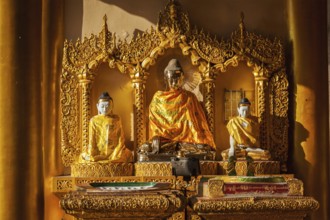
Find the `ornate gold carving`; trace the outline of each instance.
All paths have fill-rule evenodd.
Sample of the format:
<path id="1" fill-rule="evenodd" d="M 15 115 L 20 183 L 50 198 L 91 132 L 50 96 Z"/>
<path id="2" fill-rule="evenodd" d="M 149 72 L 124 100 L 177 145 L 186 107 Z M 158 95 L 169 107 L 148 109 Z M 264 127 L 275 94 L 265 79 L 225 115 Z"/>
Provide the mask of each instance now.
<path id="1" fill-rule="evenodd" d="M 197 178 L 192 176 L 191 178 L 187 180 L 182 176 L 178 176 L 177 178 L 176 176 L 176 189 L 181 190 L 193 191 L 194 192 L 196 191 L 197 183 Z"/>
<path id="2" fill-rule="evenodd" d="M 86 147 L 88 132 L 88 123 L 90 115 L 90 87 L 95 77 L 95 70 L 100 63 L 106 62 L 113 63 L 114 60 L 113 55 L 116 49 L 115 39 L 115 35 L 109 32 L 106 21 L 106 17 L 104 17 L 104 23 L 103 28 L 98 36 L 92 34 L 90 38 L 85 38 L 82 42 L 79 38 L 75 43 L 66 40 L 64 43 L 64 47 L 62 65 L 63 69 L 62 71 L 60 84 L 61 124 L 61 149 L 62 159 L 65 166 L 69 166 L 75 162 L 83 147 Z"/>
<path id="3" fill-rule="evenodd" d="M 201 159 L 200 163 L 200 167 L 201 175 L 217 175 L 218 173 L 218 162 L 216 161 L 202 161 Z"/>
<path id="4" fill-rule="evenodd" d="M 191 220 L 201 220 L 203 219 L 199 216 L 195 214 L 192 214 L 191 216 Z"/>
<path id="5" fill-rule="evenodd" d="M 166 182 L 171 183 L 171 189 L 175 189 L 175 187 L 176 177 L 174 176 L 144 176 L 143 179 L 143 181 L 148 182 Z"/>
<path id="6" fill-rule="evenodd" d="M 82 41 L 78 39 L 75 43 L 66 40 L 64 44 L 63 69 L 61 76 L 61 149 L 62 159 L 65 166 L 72 165 L 86 143 L 88 132 L 87 125 L 90 115 L 89 109 L 90 87 L 93 83 L 97 67 L 102 63 L 108 63 L 111 68 L 117 68 L 123 73 L 129 75 L 135 92 L 134 110 L 135 128 L 135 146 L 140 145 L 146 140 L 146 120 L 145 85 L 148 78 L 148 70 L 151 65 L 155 65 L 159 56 L 164 54 L 165 50 L 172 48 L 180 48 L 183 55 L 190 56 L 191 64 L 197 66 L 202 77 L 204 89 L 203 94 L 206 113 L 212 131 L 214 131 L 214 97 L 214 82 L 218 71 L 224 72 L 228 66 L 237 66 L 239 61 L 244 61 L 253 68 L 256 82 L 256 107 L 261 126 L 261 147 L 271 150 L 274 160 L 281 160 L 282 170 L 286 169 L 288 145 L 288 83 L 285 68 L 285 63 L 283 46 L 279 40 L 270 40 L 262 36 L 246 31 L 243 14 L 238 29 L 232 33 L 231 38 L 226 40 L 219 40 L 196 28 L 192 30 L 187 13 L 183 12 L 180 4 L 174 0 L 170 0 L 163 11 L 159 15 L 159 19 L 156 28 L 151 28 L 134 37 L 129 43 L 124 40 L 116 41 L 115 34 L 108 31 L 106 16 L 102 30 L 98 35 L 92 35 Z"/>
<path id="7" fill-rule="evenodd" d="M 75 158 L 80 152 L 80 148 L 81 140 L 79 128 L 80 123 L 79 119 L 80 113 L 79 109 L 78 90 L 78 82 L 75 75 L 71 74 L 63 69 L 61 76 L 60 96 L 61 112 L 61 153 L 63 164 L 67 166 L 74 162 Z"/>
<path id="8" fill-rule="evenodd" d="M 260 129 L 260 147 L 264 149 L 269 149 L 269 133 L 268 127 L 267 105 L 267 93 L 266 95 L 268 83 L 266 79 L 257 77 L 256 80 L 256 87 L 255 89 L 257 97 L 257 107 L 256 109 L 257 115 L 259 119 Z M 259 72 L 254 74 L 256 75 L 260 73 Z"/>
<path id="9" fill-rule="evenodd" d="M 90 109 L 91 105 L 90 101 L 91 83 L 91 81 L 89 80 L 80 80 L 80 82 L 79 84 L 81 88 L 81 92 L 80 97 L 82 97 L 81 101 L 82 111 L 81 123 L 82 127 L 82 135 L 81 133 L 82 139 L 82 150 L 83 152 L 87 152 L 88 140 L 88 129 L 90 118 Z"/>
<path id="10" fill-rule="evenodd" d="M 251 168 L 253 169 L 253 173 L 256 175 L 271 174 L 279 174 L 280 172 L 280 162 L 278 161 L 254 161 Z M 248 162 L 246 161 L 237 161 L 235 166 L 236 174 L 240 176 L 243 175 L 241 176 L 247 175 L 248 171 Z M 220 168 L 222 168 L 222 172 L 220 173 L 226 174 L 226 172 L 228 168 L 228 161 L 223 161 L 219 162 Z"/>
<path id="11" fill-rule="evenodd" d="M 280 163 L 277 161 L 270 161 L 270 163 L 265 161 L 261 161 L 259 162 L 255 162 L 253 163 L 254 167 L 254 171 L 255 175 L 270 174 L 279 174 L 280 172 Z"/>
<path id="12" fill-rule="evenodd" d="M 215 67 L 220 68 L 224 68 L 223 65 L 226 61 L 234 56 L 234 52 L 232 50 L 230 42 L 225 42 L 227 41 L 222 40 L 219 42 L 215 37 L 213 38 L 208 34 L 206 34 L 202 31 L 198 31 L 198 29 L 194 29 L 193 32 L 193 38 L 194 36 L 192 43 L 193 47 L 197 52 L 200 57 L 204 60 L 210 63 L 218 64 L 220 65 Z"/>
<path id="13" fill-rule="evenodd" d="M 212 178 L 208 180 L 208 185 L 209 197 L 213 198 L 218 197 L 220 197 L 224 196 L 223 189 L 224 185 L 224 181 L 219 179 L 213 178 Z"/>
<path id="14" fill-rule="evenodd" d="M 183 12 L 181 5 L 176 1 L 174 0 L 170 0 L 168 4 L 166 6 L 164 11 L 159 13 L 159 20 L 157 26 L 157 28 L 158 32 L 164 34 L 160 37 L 165 38 L 169 40 L 171 47 L 175 47 L 174 46 L 180 38 L 176 38 L 178 37 L 176 36 L 185 35 L 190 31 L 190 26 L 189 19 L 187 14 Z"/>
<path id="15" fill-rule="evenodd" d="M 309 211 L 318 210 L 319 204 L 316 200 L 311 197 L 299 197 L 291 196 L 289 197 L 252 197 L 230 198 L 226 198 L 224 197 L 216 199 L 206 199 L 198 198 L 192 201 L 192 209 L 198 213 L 231 213 L 246 212 L 250 213 L 259 211 L 260 212 L 265 212 L 269 211 L 276 212 L 290 212 L 294 210 L 295 212 L 304 211 Z"/>
<path id="16" fill-rule="evenodd" d="M 71 175 L 74 177 L 97 177 L 95 178 L 102 177 L 123 176 L 129 176 L 133 175 L 133 164 L 131 163 L 96 163 L 91 162 L 89 163 L 75 163 L 71 165 Z"/>
<path id="17" fill-rule="evenodd" d="M 203 85 L 205 89 L 204 95 L 205 99 L 204 104 L 205 102 L 205 106 L 206 114 L 210 130 L 214 135 L 214 126 L 215 128 L 214 121 L 214 113 L 215 109 L 214 108 L 215 98 L 214 96 L 215 92 L 215 87 L 214 80 L 207 81 L 203 80 Z"/>
<path id="18" fill-rule="evenodd" d="M 235 53 L 236 54 L 243 57 L 250 64 L 257 67 L 258 66 L 263 68 L 268 71 L 263 71 L 263 76 L 268 78 L 270 73 L 280 68 L 284 67 L 285 63 L 283 46 L 280 41 L 276 39 L 272 41 L 262 36 L 246 31 L 244 20 L 244 16 L 242 12 L 241 16 L 241 20 L 239 25 L 239 29 L 232 33 L 232 48 Z"/>
<path id="19" fill-rule="evenodd" d="M 71 190 L 74 190 L 75 187 L 74 180 L 70 178 L 56 177 L 57 178 L 53 178 L 53 191 L 57 193 L 63 192 L 67 192 Z"/>
<path id="20" fill-rule="evenodd" d="M 175 213 L 170 217 L 166 219 L 168 220 L 185 220 L 185 212 L 177 212 Z"/>
<path id="21" fill-rule="evenodd" d="M 135 168 L 135 175 L 138 176 L 172 176 L 172 166 L 171 162 L 138 162 L 134 164 Z M 216 175 L 218 171 L 218 162 L 214 161 L 200 161 L 200 166 L 201 174 L 204 175 Z"/>
<path id="22" fill-rule="evenodd" d="M 150 177 L 134 176 L 128 176 L 106 177 L 81 177 L 63 176 L 53 177 L 53 192 L 58 194 L 59 193 L 68 192 L 74 190 L 76 190 L 77 186 L 85 185 L 91 183 L 97 183 L 120 182 L 166 182 L 171 183 L 171 189 L 175 189 L 176 176 L 154 176 Z"/>
<path id="23" fill-rule="evenodd" d="M 134 84 L 135 96 L 135 104 L 134 108 L 135 118 L 135 125 L 136 140 L 137 146 L 141 146 L 146 140 L 146 128 L 145 123 L 146 125 L 145 114 L 145 104 L 144 102 L 145 98 L 145 94 L 144 90 L 145 85 L 144 82 L 140 82 L 142 83 L 136 83 Z"/>
<path id="24" fill-rule="evenodd" d="M 78 218 L 110 218 L 119 217 L 123 218 L 134 217 L 144 217 L 165 218 L 170 216 L 174 213 L 183 210 L 185 206 L 185 199 L 182 194 L 176 191 L 171 192 L 167 191 L 165 192 L 157 192 L 131 193 L 127 194 L 123 193 L 100 193 L 72 192 L 65 195 L 60 201 L 60 205 L 67 213 Z"/>
<path id="25" fill-rule="evenodd" d="M 288 129 L 289 125 L 288 116 L 289 97 L 288 88 L 288 82 L 286 74 L 285 69 L 281 69 L 280 71 L 275 73 L 270 80 L 269 86 L 270 88 L 270 123 L 269 122 L 271 134 L 270 139 L 270 152 L 273 152 L 273 159 L 281 162 L 281 170 L 287 172 L 286 163 L 288 156 Z"/>
<path id="26" fill-rule="evenodd" d="M 136 163 L 135 164 L 135 175 L 138 176 L 172 176 L 172 166 L 170 162 L 138 162 Z"/>
<path id="27" fill-rule="evenodd" d="M 119 40 L 118 45 L 119 60 L 125 64 L 138 64 L 143 62 L 144 63 L 143 67 L 147 66 L 146 65 L 146 62 L 150 62 L 153 65 L 155 61 L 152 57 L 147 60 L 145 59 L 150 56 L 155 48 L 160 44 L 160 40 L 155 29 L 151 28 L 150 32 L 146 31 L 141 34 L 138 34 L 133 40 L 128 43 L 126 40 L 122 41 L 123 40 Z M 134 71 L 129 71 L 129 72 L 133 73 L 137 71 L 132 70 Z"/>
<path id="28" fill-rule="evenodd" d="M 65 41 L 64 45 L 63 66 L 64 69 L 72 73 L 77 73 L 86 74 L 86 69 L 95 69 L 100 63 L 104 62 L 108 62 L 113 59 L 113 55 L 116 49 L 116 41 L 115 34 L 113 34 L 108 31 L 107 23 L 106 21 L 108 17 L 104 16 L 104 24 L 102 30 L 98 36 L 92 34 L 90 38 L 85 38 L 82 40 L 78 39 L 75 43 L 66 41 Z"/>
<path id="29" fill-rule="evenodd" d="M 288 195 L 293 196 L 303 196 L 304 191 L 303 182 L 301 180 L 295 179 L 291 179 L 287 180 L 287 183 L 289 187 L 289 190 Z"/>

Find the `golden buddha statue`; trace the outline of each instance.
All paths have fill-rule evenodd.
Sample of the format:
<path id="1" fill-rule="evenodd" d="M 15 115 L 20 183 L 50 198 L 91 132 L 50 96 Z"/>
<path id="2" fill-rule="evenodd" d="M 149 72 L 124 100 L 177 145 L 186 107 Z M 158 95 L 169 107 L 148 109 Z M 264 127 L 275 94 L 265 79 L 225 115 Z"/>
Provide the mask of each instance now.
<path id="1" fill-rule="evenodd" d="M 230 137 L 230 148 L 226 150 L 221 153 L 223 160 L 228 160 L 229 157 L 234 156 L 237 158 L 244 158 L 249 157 L 255 160 L 270 160 L 271 156 L 269 151 L 264 149 L 260 148 L 259 139 L 259 125 L 258 121 L 254 117 L 250 115 L 250 107 L 251 103 L 246 97 L 240 100 L 238 107 L 238 116 L 233 118 L 228 122 L 227 127 Z"/>
<path id="2" fill-rule="evenodd" d="M 211 133 L 202 107 L 194 93 L 193 93 L 182 88 L 184 80 L 184 74 L 178 59 L 171 59 L 164 71 L 164 77 L 167 87 L 167 91 L 157 91 L 154 95 L 149 107 L 149 136 L 151 140 L 139 147 L 139 154 L 146 155 L 164 154 L 180 156 L 197 155 L 201 156 L 201 159 L 213 159 L 215 155 L 215 145 L 212 133 Z"/>
<path id="3" fill-rule="evenodd" d="M 97 105 L 98 113 L 99 114 L 91 118 L 89 125 L 89 143 L 86 150 L 82 152 L 80 158 L 80 162 L 133 162 L 132 152 L 126 148 L 124 143 L 125 139 L 120 117 L 117 115 L 113 114 L 113 100 L 106 91 L 100 95 Z"/>

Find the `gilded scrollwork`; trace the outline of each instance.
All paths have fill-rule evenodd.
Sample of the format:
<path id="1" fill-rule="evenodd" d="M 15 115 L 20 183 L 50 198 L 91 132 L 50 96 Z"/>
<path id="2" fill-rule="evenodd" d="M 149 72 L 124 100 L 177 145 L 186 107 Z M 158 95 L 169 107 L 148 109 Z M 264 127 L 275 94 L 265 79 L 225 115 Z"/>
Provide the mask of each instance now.
<path id="1" fill-rule="evenodd" d="M 269 149 L 269 136 L 268 121 L 267 106 L 268 98 L 267 100 L 268 83 L 267 79 L 263 78 L 256 77 L 255 90 L 256 90 L 257 98 L 256 96 L 257 104 L 257 110 L 256 112 L 259 120 L 260 128 L 260 147 L 264 149 Z"/>
<path id="2" fill-rule="evenodd" d="M 213 198 L 217 197 L 221 197 L 224 196 L 224 181 L 219 179 L 213 178 L 212 180 L 212 178 L 208 180 L 208 183 L 209 197 Z"/>
<path id="3" fill-rule="evenodd" d="M 209 34 L 207 34 L 203 31 L 199 31 L 198 29 L 194 29 L 193 31 L 191 44 L 201 58 L 206 61 L 215 64 L 224 64 L 224 63 L 235 55 L 232 49 L 231 44 L 232 43 L 222 40 L 220 42 L 215 38 L 217 37 L 212 38 Z"/>
<path id="4" fill-rule="evenodd" d="M 280 162 L 278 161 L 255 161 L 250 167 L 255 175 L 275 174 L 279 174 L 280 172 Z M 247 161 L 237 161 L 234 168 L 236 171 L 237 175 L 247 175 L 249 166 Z M 219 164 L 220 169 L 221 173 L 226 174 L 227 174 L 227 170 L 231 170 L 227 167 L 231 164 L 227 161 L 221 161 Z"/>
<path id="5" fill-rule="evenodd" d="M 156 193 L 133 193 L 128 194 L 120 193 L 101 193 L 72 192 L 65 195 L 60 201 L 60 205 L 67 213 L 79 218 L 112 218 L 119 217 L 123 218 L 141 217 L 167 218 L 176 212 L 182 211 L 186 204 L 185 198 L 178 192 Z"/>
<path id="6" fill-rule="evenodd" d="M 73 164 L 84 146 L 86 148 L 88 132 L 88 123 L 90 116 L 90 91 L 91 85 L 95 77 L 95 70 L 100 63 L 106 62 L 113 63 L 113 54 L 115 53 L 116 47 L 115 35 L 109 32 L 108 29 L 105 15 L 103 28 L 98 36 L 92 34 L 90 38 L 86 38 L 83 40 L 78 39 L 75 43 L 66 40 L 64 44 L 62 66 L 63 67 L 60 82 L 61 126 L 61 152 L 63 164 L 66 166 Z"/>
<path id="7" fill-rule="evenodd" d="M 76 177 L 94 177 L 98 178 L 99 177 L 120 176 L 131 176 L 133 173 L 133 164 L 131 163 L 75 163 L 71 165 L 71 176 Z"/>
<path id="8" fill-rule="evenodd" d="M 275 210 L 281 212 L 289 212 L 293 210 L 298 212 L 299 211 L 307 211 L 318 210 L 319 204 L 316 200 L 311 197 L 297 197 L 293 196 L 291 197 L 276 198 L 272 197 L 255 197 L 233 198 L 205 199 L 198 199 L 194 201 L 192 206 L 194 211 L 198 213 L 226 213 L 245 212 L 264 211 L 262 212 L 270 211 L 274 212 Z"/>
<path id="9" fill-rule="evenodd" d="M 135 163 L 135 175 L 138 176 L 171 176 L 172 174 L 172 166 L 170 162 L 142 162 L 138 163 Z"/>
<path id="10" fill-rule="evenodd" d="M 170 0 L 168 4 L 165 7 L 164 11 L 159 13 L 159 20 L 157 25 L 157 29 L 159 32 L 168 33 L 168 34 L 172 32 L 173 36 L 178 35 L 183 35 L 187 34 L 190 30 L 190 24 L 189 19 L 187 13 L 183 12 L 181 5 L 178 2 L 174 0 Z"/>
<path id="11" fill-rule="evenodd" d="M 58 193 L 59 192 L 65 192 L 71 190 L 75 189 L 74 188 L 74 181 L 71 179 L 63 178 L 59 178 L 54 180 L 54 184 L 53 191 Z"/>
<path id="12" fill-rule="evenodd" d="M 303 182 L 300 180 L 294 178 L 292 179 L 287 180 L 287 183 L 289 187 L 289 190 L 288 195 L 293 196 L 303 196 L 304 192 Z"/>
<path id="13" fill-rule="evenodd" d="M 64 70 L 63 69 L 61 76 L 60 96 L 61 110 L 61 152 L 63 164 L 66 166 L 68 166 L 74 162 L 74 158 L 80 153 L 79 148 L 80 148 L 81 138 L 79 134 L 79 127 L 80 123 L 79 118 L 80 113 L 79 108 L 78 101 L 78 89 L 79 91 L 78 83 L 75 76 Z"/>
<path id="14" fill-rule="evenodd" d="M 178 213 L 174 213 L 171 217 L 167 218 L 167 220 L 185 220 L 185 212 L 176 212 Z"/>
<path id="15" fill-rule="evenodd" d="M 281 162 L 282 171 L 286 171 L 286 163 L 288 156 L 288 128 L 289 124 L 288 119 L 289 97 L 288 88 L 288 81 L 286 76 L 285 69 L 281 69 L 280 71 L 275 73 L 272 77 L 270 81 L 270 98 L 269 102 L 270 106 L 270 129 L 272 132 L 270 138 L 270 151 L 274 152 L 273 156 L 275 160 L 277 160 Z"/>

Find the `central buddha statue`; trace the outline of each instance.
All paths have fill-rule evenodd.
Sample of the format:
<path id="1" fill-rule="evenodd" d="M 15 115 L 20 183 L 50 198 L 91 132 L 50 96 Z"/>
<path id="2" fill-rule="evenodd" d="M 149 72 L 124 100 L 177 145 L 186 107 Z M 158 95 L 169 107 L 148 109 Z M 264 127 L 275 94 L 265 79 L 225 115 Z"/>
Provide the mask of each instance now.
<path id="1" fill-rule="evenodd" d="M 184 157 L 193 156 L 202 159 L 214 159 L 215 155 L 215 145 L 213 136 L 210 130 L 202 107 L 195 94 L 182 88 L 184 81 L 184 74 L 178 59 L 171 59 L 164 71 L 164 77 L 167 88 L 166 91 L 157 91 L 154 95 L 149 107 L 149 134 L 150 140 L 140 146 L 138 151 L 140 161 L 149 160 L 162 156 L 180 156 Z"/>

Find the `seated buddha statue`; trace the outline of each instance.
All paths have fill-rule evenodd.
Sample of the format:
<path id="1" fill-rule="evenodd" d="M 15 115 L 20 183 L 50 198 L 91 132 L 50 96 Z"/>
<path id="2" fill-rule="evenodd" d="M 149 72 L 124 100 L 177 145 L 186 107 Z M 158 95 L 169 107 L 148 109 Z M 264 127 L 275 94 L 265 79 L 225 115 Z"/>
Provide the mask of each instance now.
<path id="1" fill-rule="evenodd" d="M 229 133 L 230 137 L 230 148 L 226 150 L 221 153 L 223 160 L 227 160 L 234 155 L 237 159 L 250 157 L 254 160 L 270 160 L 271 156 L 269 151 L 264 149 L 260 148 L 259 139 L 259 124 L 256 118 L 250 115 L 250 107 L 251 103 L 246 97 L 240 100 L 238 107 L 238 116 L 234 117 L 230 119 L 227 125 L 227 129 Z"/>
<path id="2" fill-rule="evenodd" d="M 98 115 L 92 117 L 89 123 L 89 142 L 87 148 L 81 153 L 80 158 L 80 162 L 132 162 L 133 158 L 131 151 L 125 147 L 124 140 L 124 134 L 122 126 L 120 116 L 113 114 L 113 100 L 107 92 L 103 92 L 99 98 L 97 105 Z"/>
<path id="3" fill-rule="evenodd" d="M 210 130 L 202 107 L 194 93 L 193 93 L 182 88 L 184 80 L 184 74 L 178 59 L 171 59 L 164 71 L 164 77 L 167 88 L 165 91 L 157 91 L 153 97 L 149 107 L 149 134 L 150 140 L 139 147 L 138 153 L 143 156 L 144 155 L 166 154 L 171 155 L 182 156 L 197 155 L 201 157 L 200 159 L 214 159 L 215 153 L 215 145 L 213 136 Z"/>

